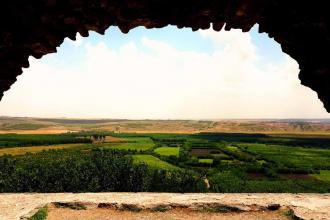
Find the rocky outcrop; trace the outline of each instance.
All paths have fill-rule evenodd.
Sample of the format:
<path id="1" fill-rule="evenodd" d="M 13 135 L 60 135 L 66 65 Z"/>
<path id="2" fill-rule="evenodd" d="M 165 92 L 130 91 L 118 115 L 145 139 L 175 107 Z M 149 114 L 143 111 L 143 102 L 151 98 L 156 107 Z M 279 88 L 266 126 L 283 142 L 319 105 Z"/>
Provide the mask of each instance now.
<path id="1" fill-rule="evenodd" d="M 2 3 L 0 9 L 0 97 L 16 81 L 16 77 L 22 73 L 22 68 L 29 67 L 28 57 L 31 55 L 38 59 L 46 54 L 56 52 L 56 47 L 62 43 L 66 36 L 74 40 L 77 32 L 87 38 L 89 29 L 102 34 L 110 26 L 118 26 L 122 32 L 126 33 L 131 29 L 138 26 L 144 26 L 148 28 L 160 28 L 169 24 L 175 25 L 179 28 L 189 27 L 195 30 L 209 28 L 212 22 L 214 30 L 219 31 L 223 28 L 228 31 L 232 28 L 238 28 L 248 32 L 254 24 L 259 23 L 259 31 L 267 33 L 281 44 L 283 52 L 288 54 L 298 62 L 301 70 L 299 76 L 302 84 L 315 90 L 329 113 L 330 111 L 330 64 L 328 60 L 328 52 L 330 48 L 330 15 L 328 11 L 327 2 L 323 0 L 306 1 L 296 0 L 184 0 L 177 1 L 171 0 L 122 0 L 118 1 L 112 0 L 39 0 L 31 1 L 11 0 Z"/>

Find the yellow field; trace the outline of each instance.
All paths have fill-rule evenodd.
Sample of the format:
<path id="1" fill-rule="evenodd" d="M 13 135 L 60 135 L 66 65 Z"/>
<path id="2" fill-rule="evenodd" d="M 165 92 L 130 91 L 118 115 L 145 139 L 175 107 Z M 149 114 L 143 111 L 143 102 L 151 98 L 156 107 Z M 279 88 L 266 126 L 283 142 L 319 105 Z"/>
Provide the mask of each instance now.
<path id="1" fill-rule="evenodd" d="M 188 120 L 108 120 L 104 119 L 100 120 L 76 119 L 52 119 L 30 118 L 22 118 L 0 117 L 0 134 L 12 133 L 23 134 L 58 134 L 62 133 L 97 130 L 106 131 L 113 131 L 125 133 L 187 133 L 189 134 L 203 132 L 245 133 L 258 133 L 283 136 L 288 135 L 301 135 L 315 137 L 326 137 L 330 136 L 330 123 L 326 120 L 303 121 L 263 120 L 250 120 L 246 119 L 236 120 L 216 120 L 212 121 Z M 116 142 L 121 140 L 104 140 L 107 142 Z"/>
<path id="2" fill-rule="evenodd" d="M 83 146 L 83 144 L 62 144 L 58 145 L 54 145 L 38 146 L 24 147 L 20 147 L 8 148 L 0 149 L 0 156 L 4 155 L 5 154 L 17 155 L 24 154 L 28 152 L 32 153 L 37 152 L 44 151 L 42 150 L 58 149 L 62 149 L 66 148 Z"/>

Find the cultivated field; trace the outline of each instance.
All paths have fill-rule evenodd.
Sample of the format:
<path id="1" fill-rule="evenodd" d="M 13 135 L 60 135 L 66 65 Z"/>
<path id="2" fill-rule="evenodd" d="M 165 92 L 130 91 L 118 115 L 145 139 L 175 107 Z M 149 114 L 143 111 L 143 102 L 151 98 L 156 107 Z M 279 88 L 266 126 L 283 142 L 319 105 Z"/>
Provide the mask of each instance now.
<path id="1" fill-rule="evenodd" d="M 124 133 L 118 130 L 111 131 L 99 129 L 100 120 L 38 119 L 43 125 L 42 130 L 49 123 L 70 126 L 81 129 L 83 124 L 84 130 L 59 134 L 18 134 L 12 133 L 0 134 L 0 192 L 72 192 L 127 191 L 198 192 L 310 192 L 324 193 L 330 192 L 330 136 L 324 133 L 328 121 L 316 122 L 299 121 L 300 126 L 293 124 L 298 122 L 276 121 L 271 123 L 289 123 L 288 129 L 296 126 L 309 132 L 296 134 L 288 133 L 227 133 L 221 132 L 177 133 Z M 129 124 L 136 128 L 160 125 L 164 128 L 170 124 L 178 124 L 201 128 L 196 125 L 207 124 L 214 127 L 218 126 L 211 122 L 185 121 L 138 121 L 116 120 L 102 120 L 103 124 L 115 123 L 125 127 Z M 31 129 L 38 130 L 42 126 L 27 126 L 27 120 L 35 124 L 37 119 L 8 119 L 3 127 L 7 129 Z M 264 128 L 270 126 L 261 122 L 253 122 L 254 127 Z M 237 121 L 230 121 L 229 127 Z M 321 130 L 316 123 L 322 123 Z M 252 124 L 242 126 L 251 128 Z M 19 121 L 20 125 L 11 126 Z"/>
<path id="2" fill-rule="evenodd" d="M 134 155 L 133 158 L 134 162 L 137 163 L 142 163 L 146 164 L 151 167 L 154 168 L 159 169 L 172 170 L 176 170 L 180 168 L 161 160 L 158 158 L 151 155 L 147 155 L 143 154 L 141 155 Z"/>
<path id="3" fill-rule="evenodd" d="M 20 155 L 28 153 L 34 153 L 42 151 L 51 150 L 63 149 L 68 148 L 73 148 L 77 147 L 80 148 L 85 146 L 86 145 L 78 144 L 61 144 L 59 145 L 54 145 L 38 146 L 24 147 L 20 147 L 4 148 L 0 149 L 0 156 L 7 154 L 12 155 Z"/>

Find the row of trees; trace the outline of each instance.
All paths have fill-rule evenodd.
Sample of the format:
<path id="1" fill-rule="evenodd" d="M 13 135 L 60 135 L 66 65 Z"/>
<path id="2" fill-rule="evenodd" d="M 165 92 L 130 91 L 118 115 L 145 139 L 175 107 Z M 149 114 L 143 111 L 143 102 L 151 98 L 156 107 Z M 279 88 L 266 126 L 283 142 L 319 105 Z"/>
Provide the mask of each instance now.
<path id="1" fill-rule="evenodd" d="M 69 143 L 90 143 L 93 141 L 89 138 L 78 138 L 72 135 L 68 134 L 51 134 L 47 135 L 33 134 L 19 134 L 21 135 L 13 134 L 0 134 L 0 148 L 17 147 L 31 146 L 40 145 L 66 144 Z"/>
<path id="2" fill-rule="evenodd" d="M 95 150 L 91 152 L 60 150 L 47 151 L 36 154 L 27 154 L 19 157 L 7 156 L 0 157 L 0 192 L 99 192 L 103 191 L 130 192 L 146 191 L 169 192 L 195 192 L 204 191 L 205 187 L 201 179 L 194 173 L 186 171 L 170 171 L 154 169 L 149 169 L 145 164 L 134 165 L 131 157 L 120 152 L 104 150 Z"/>

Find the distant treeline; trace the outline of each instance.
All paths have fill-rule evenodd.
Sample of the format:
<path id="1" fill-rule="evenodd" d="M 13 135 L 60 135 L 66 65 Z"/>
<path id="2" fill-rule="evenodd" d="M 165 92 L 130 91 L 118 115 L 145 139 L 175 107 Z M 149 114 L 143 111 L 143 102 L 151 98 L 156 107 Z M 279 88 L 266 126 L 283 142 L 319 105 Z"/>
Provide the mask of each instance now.
<path id="1" fill-rule="evenodd" d="M 186 142 L 186 139 L 182 138 L 158 138 L 151 136 L 151 139 L 156 142 L 169 143 L 182 143 Z"/>
<path id="2" fill-rule="evenodd" d="M 41 134 L 0 134 L 0 148 L 11 147 L 29 146 L 40 145 L 66 144 L 69 143 L 91 143 L 92 141 L 91 139 L 86 137 L 81 138 L 74 136 L 76 135 L 68 134 L 51 134 L 47 135 Z"/>
<path id="3" fill-rule="evenodd" d="M 275 136 L 264 134 L 259 134 L 237 133 L 214 133 L 210 132 L 210 133 L 204 132 L 206 133 L 200 133 L 193 136 L 215 142 L 223 141 L 228 142 L 259 143 L 272 144 L 292 146 L 307 147 L 326 148 L 330 148 L 330 138 L 314 137 L 306 137 L 297 135 L 287 136 L 289 135 L 283 136 Z"/>

